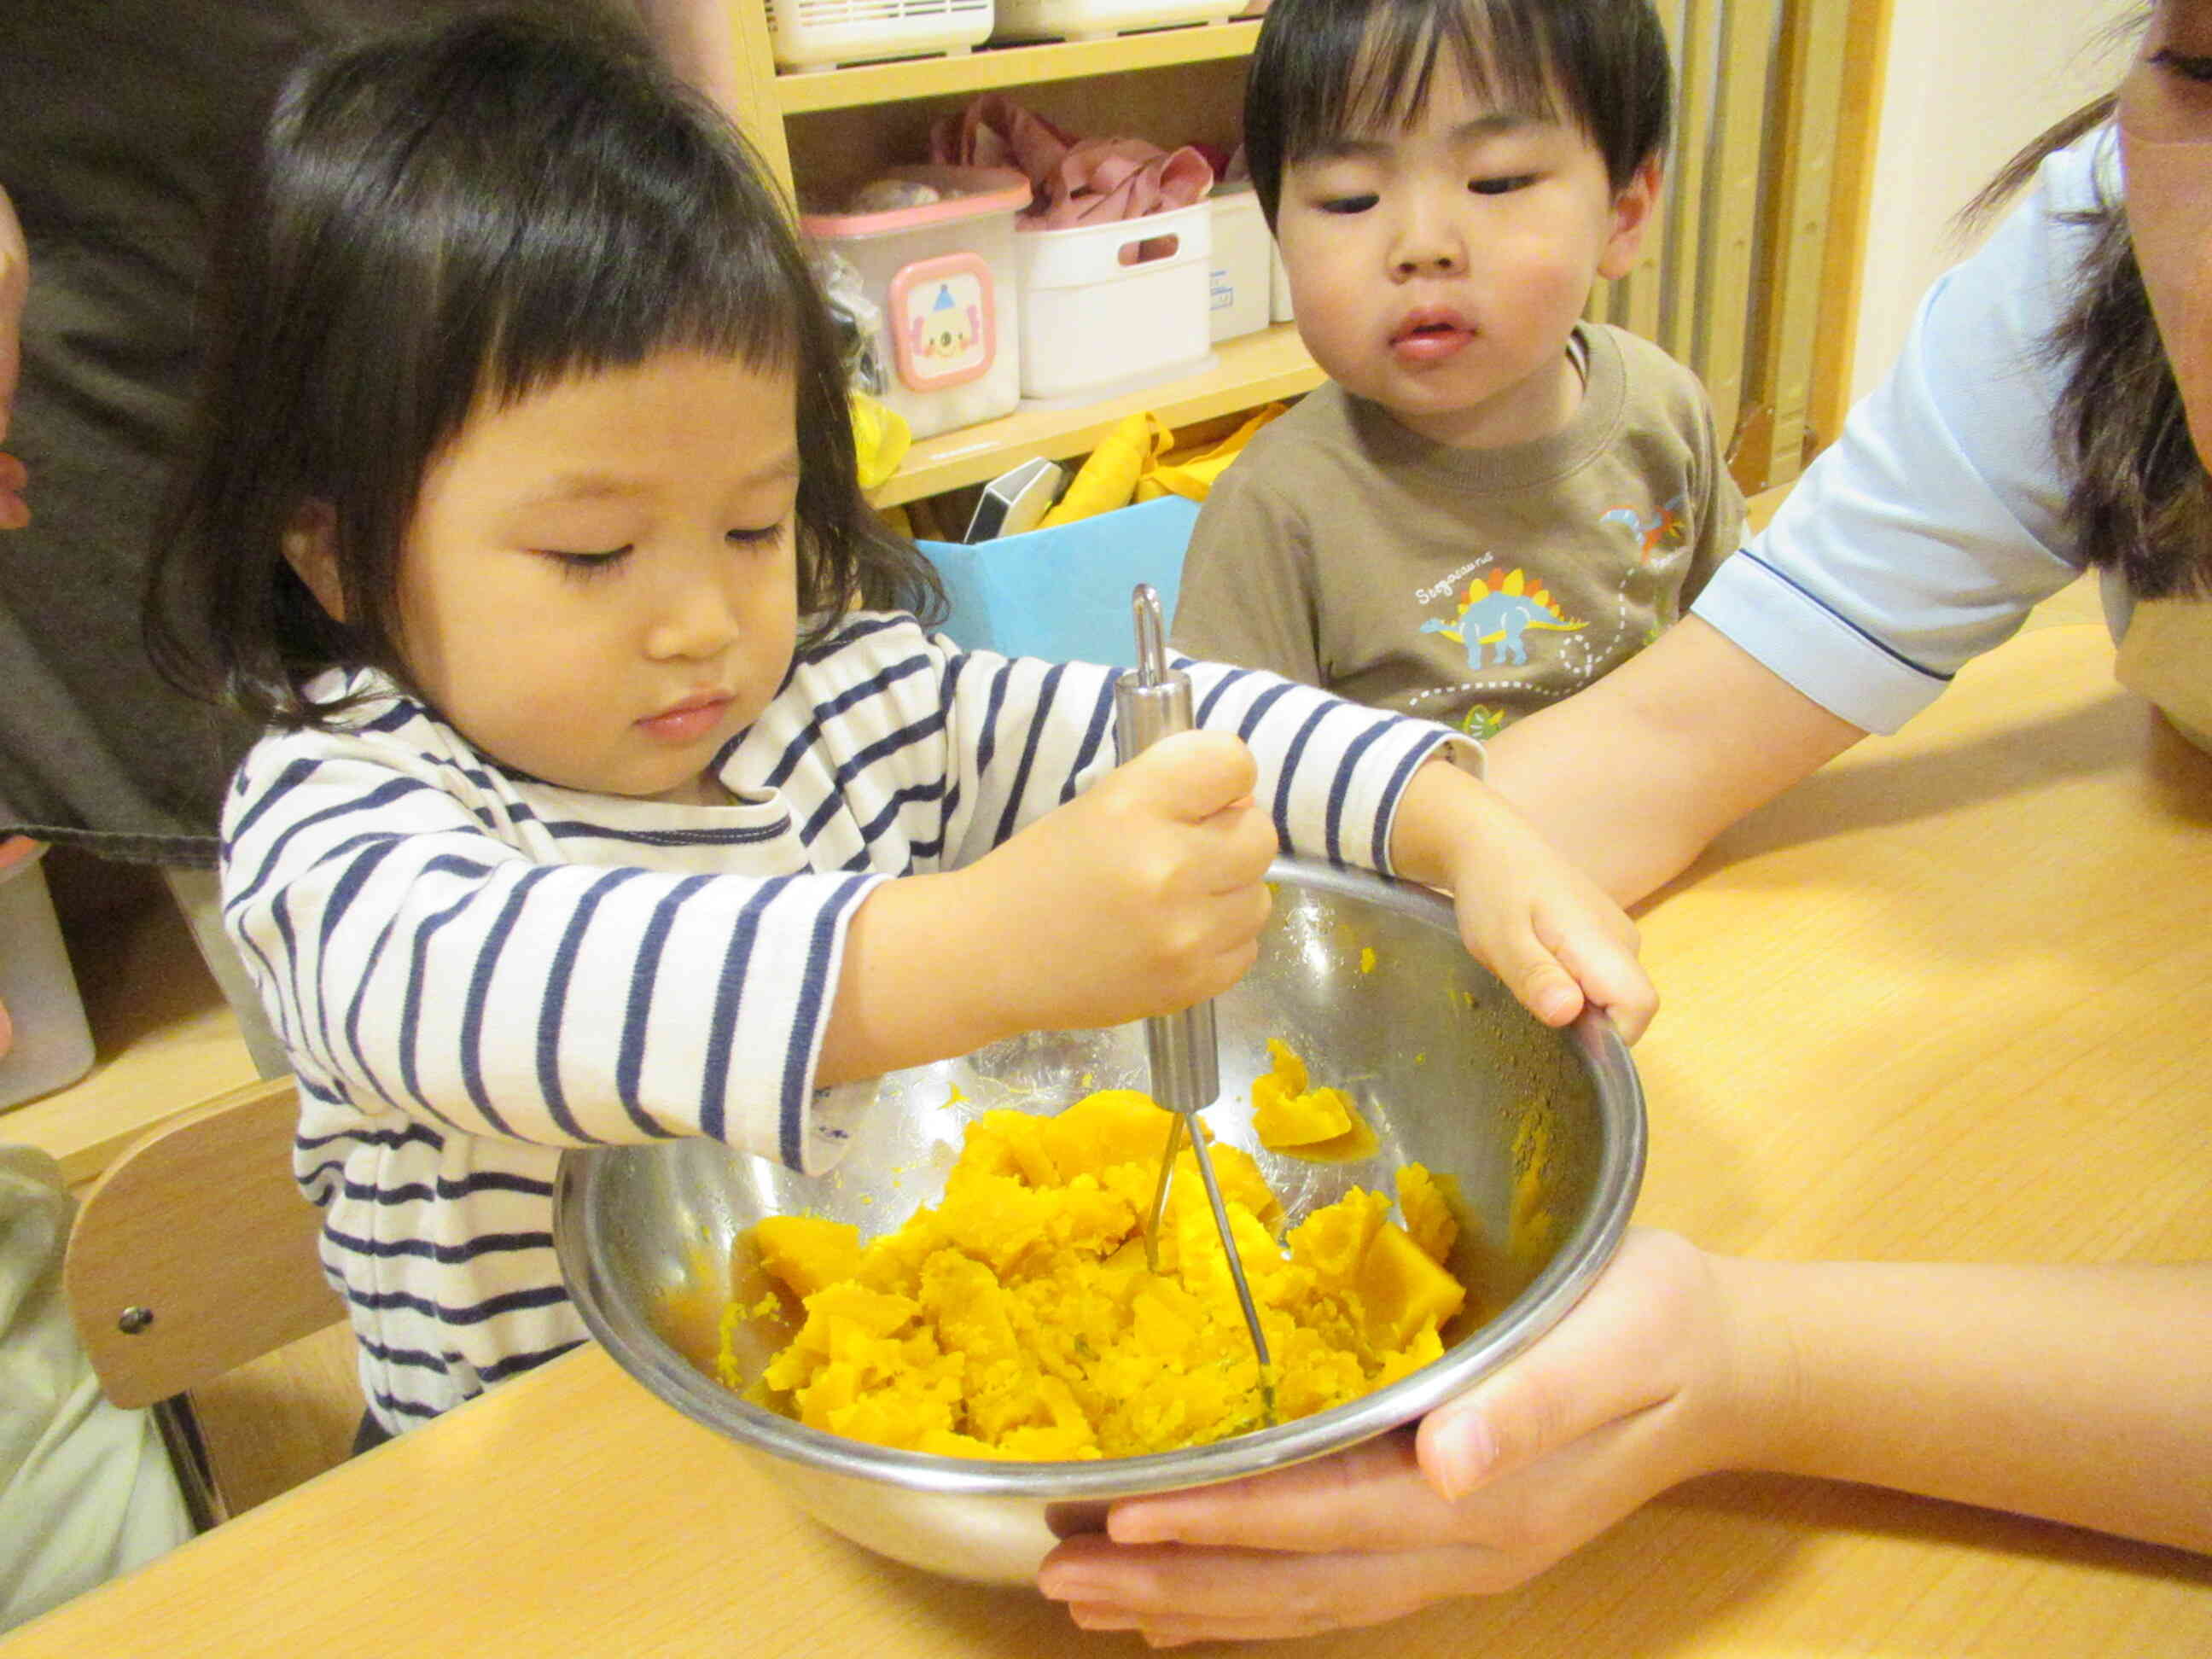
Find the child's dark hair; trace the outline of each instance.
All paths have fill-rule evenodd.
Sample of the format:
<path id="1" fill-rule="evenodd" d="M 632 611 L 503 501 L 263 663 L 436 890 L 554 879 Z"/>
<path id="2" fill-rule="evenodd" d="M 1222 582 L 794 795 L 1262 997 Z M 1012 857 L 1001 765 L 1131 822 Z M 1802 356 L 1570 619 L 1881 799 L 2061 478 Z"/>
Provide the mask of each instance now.
<path id="1" fill-rule="evenodd" d="M 1567 122 L 1586 131 L 1603 156 L 1616 191 L 1667 144 L 1671 112 L 1672 68 L 1665 36 L 1650 0 L 1272 0 L 1246 79 L 1243 140 L 1249 168 L 1267 222 L 1275 222 L 1284 170 L 1346 136 L 1407 125 L 1419 117 L 1440 66 L 1463 74 L 1474 91 L 1498 107 Z"/>
<path id="2" fill-rule="evenodd" d="M 306 684 L 331 665 L 372 665 L 396 672 L 399 553 L 426 470 L 483 398 L 509 402 L 575 373 L 628 367 L 670 348 L 721 354 L 793 377 L 803 467 L 796 505 L 799 605 L 819 633 L 855 599 L 936 612 L 942 592 L 923 556 L 877 520 L 861 496 L 837 337 L 779 194 L 735 128 L 658 65 L 643 40 L 605 22 L 514 13 L 380 37 L 310 58 L 283 85 L 219 246 L 195 425 L 156 558 L 147 614 L 148 649 L 173 681 L 266 722 L 320 725 L 344 706 L 311 699 Z M 346 623 L 327 616 L 283 556 L 284 532 L 310 502 L 333 514 Z"/>

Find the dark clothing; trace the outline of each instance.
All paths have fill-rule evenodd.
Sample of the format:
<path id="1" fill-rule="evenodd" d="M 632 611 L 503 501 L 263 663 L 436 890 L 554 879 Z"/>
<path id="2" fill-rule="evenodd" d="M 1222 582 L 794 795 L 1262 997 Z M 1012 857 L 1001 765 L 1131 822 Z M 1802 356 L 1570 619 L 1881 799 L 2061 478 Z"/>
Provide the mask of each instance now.
<path id="1" fill-rule="evenodd" d="M 348 33 L 469 10 L 469 0 L 229 0 L 203 6 L 164 0 L 9 0 L 0 52 L 0 185 L 12 198 L 29 244 L 32 272 L 20 380 L 6 448 L 27 464 L 33 524 L 0 535 L 0 836 L 20 831 L 125 860 L 211 866 L 222 787 L 253 733 L 235 718 L 185 698 L 156 675 L 141 644 L 139 604 L 173 448 L 184 428 L 193 372 L 193 326 L 210 238 L 239 160 L 250 152 L 277 81 L 301 52 Z"/>

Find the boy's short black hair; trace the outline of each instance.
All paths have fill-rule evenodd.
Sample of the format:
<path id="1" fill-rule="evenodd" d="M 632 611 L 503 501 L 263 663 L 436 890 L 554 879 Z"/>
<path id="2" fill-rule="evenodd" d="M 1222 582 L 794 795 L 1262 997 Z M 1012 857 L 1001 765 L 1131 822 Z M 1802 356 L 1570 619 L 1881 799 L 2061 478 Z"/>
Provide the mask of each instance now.
<path id="1" fill-rule="evenodd" d="M 632 366 L 666 349 L 720 353 L 793 379 L 802 468 L 796 511 L 801 615 L 831 618 L 856 599 L 933 609 L 939 592 L 927 562 L 877 520 L 860 494 L 838 339 L 781 196 L 736 129 L 659 65 L 642 36 L 581 5 L 564 21 L 541 10 L 498 13 L 360 40 L 307 58 L 284 82 L 218 244 L 195 423 L 156 557 L 147 612 L 148 648 L 173 681 L 276 724 L 321 724 L 339 711 L 308 697 L 306 683 L 331 665 L 374 665 L 396 672 L 399 555 L 426 471 L 482 399 L 510 402 L 573 374 Z M 309 502 L 333 514 L 346 623 L 329 618 L 282 556 L 284 531 Z"/>
<path id="2" fill-rule="evenodd" d="M 1243 137 L 1248 162 L 1267 223 L 1274 225 L 1284 169 L 1345 135 L 1409 123 L 1424 106 L 1439 67 L 1465 74 L 1474 88 L 1498 106 L 1563 119 L 1588 133 L 1605 160 L 1611 185 L 1620 191 L 1667 143 L 1672 101 L 1672 67 L 1665 35 L 1650 0 L 1272 0 L 1247 76 Z"/>

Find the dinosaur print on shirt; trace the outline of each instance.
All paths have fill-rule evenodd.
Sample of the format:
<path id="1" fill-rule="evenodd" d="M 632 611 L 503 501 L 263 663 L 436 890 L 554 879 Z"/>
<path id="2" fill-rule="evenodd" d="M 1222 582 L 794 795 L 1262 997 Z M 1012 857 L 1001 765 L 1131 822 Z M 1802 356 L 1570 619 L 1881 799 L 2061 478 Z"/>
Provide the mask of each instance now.
<path id="1" fill-rule="evenodd" d="M 1470 671 L 1483 669 L 1485 647 L 1495 647 L 1494 665 L 1526 665 L 1529 660 L 1523 635 L 1531 629 L 1569 632 L 1584 629 L 1586 622 L 1569 618 L 1558 609 L 1543 582 L 1516 568 L 1509 572 L 1493 565 L 1483 580 L 1469 583 L 1454 620 L 1425 619 L 1419 631 L 1441 634 L 1463 646 Z"/>

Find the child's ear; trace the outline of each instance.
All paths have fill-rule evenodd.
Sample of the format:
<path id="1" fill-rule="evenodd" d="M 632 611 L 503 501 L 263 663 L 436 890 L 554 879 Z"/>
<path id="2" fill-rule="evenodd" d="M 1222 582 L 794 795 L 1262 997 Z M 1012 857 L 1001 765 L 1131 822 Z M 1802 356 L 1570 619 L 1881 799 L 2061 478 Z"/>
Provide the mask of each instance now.
<path id="1" fill-rule="evenodd" d="M 1658 200 L 1663 173 L 1663 160 L 1655 155 L 1638 167 L 1626 185 L 1615 196 L 1612 210 L 1613 228 L 1604 246 L 1598 265 L 1598 275 L 1608 280 L 1619 280 L 1634 269 L 1645 231 Z"/>
<path id="2" fill-rule="evenodd" d="M 335 511 L 328 502 L 308 500 L 297 509 L 282 535 L 282 550 L 287 562 L 333 621 L 343 623 L 346 621 L 344 599 L 337 567 Z"/>

